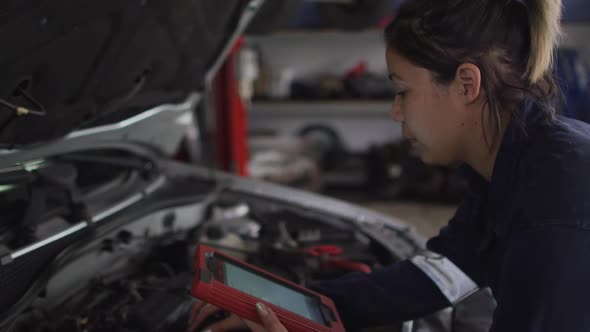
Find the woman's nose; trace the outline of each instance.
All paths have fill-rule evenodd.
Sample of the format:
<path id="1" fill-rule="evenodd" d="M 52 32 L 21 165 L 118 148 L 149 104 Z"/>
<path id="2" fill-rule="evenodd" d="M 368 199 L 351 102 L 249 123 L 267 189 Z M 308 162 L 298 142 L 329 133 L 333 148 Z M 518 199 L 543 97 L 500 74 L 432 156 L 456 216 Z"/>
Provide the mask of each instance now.
<path id="1" fill-rule="evenodd" d="M 400 104 L 399 97 L 393 101 L 391 112 L 391 113 L 393 120 L 397 122 L 402 122 L 404 121 L 404 117 L 402 109 Z"/>

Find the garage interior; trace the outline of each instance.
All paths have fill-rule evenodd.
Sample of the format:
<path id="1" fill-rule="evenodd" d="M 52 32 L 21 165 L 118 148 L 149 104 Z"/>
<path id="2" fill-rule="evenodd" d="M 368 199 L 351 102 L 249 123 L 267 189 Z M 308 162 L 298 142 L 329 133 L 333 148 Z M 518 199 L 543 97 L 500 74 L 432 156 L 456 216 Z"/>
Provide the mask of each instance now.
<path id="1" fill-rule="evenodd" d="M 255 318 L 257 301 L 267 301 L 292 331 L 328 331 L 316 323 L 343 325 L 337 310 L 319 306 L 319 299 L 339 299 L 347 319 L 368 320 L 347 331 L 380 332 L 488 332 L 493 323 L 503 263 L 501 224 L 488 209 L 502 210 L 517 204 L 494 191 L 501 205 L 480 207 L 479 197 L 469 194 L 463 168 L 426 165 L 393 118 L 392 102 L 396 95 L 385 61 L 384 27 L 395 18 L 404 0 L 58 0 L 18 0 L 0 4 L 0 34 L 7 47 L 0 54 L 0 266 L 0 331 L 19 332 L 154 332 L 203 330 L 245 313 Z M 565 95 L 557 110 L 567 117 L 590 123 L 590 3 L 586 0 L 563 0 L 563 35 L 555 60 L 555 75 Z M 225 267 L 206 259 L 225 254 L 242 262 L 233 266 L 280 278 L 281 290 L 299 289 L 319 321 L 290 316 L 293 312 L 271 301 L 292 299 L 256 280 L 256 291 L 207 298 L 208 303 L 223 309 L 195 324 L 195 304 L 204 305 L 202 285 L 228 285 Z M 544 288 L 521 276 L 529 272 L 529 279 L 546 275 L 522 266 L 552 267 L 563 262 L 548 225 L 549 241 L 522 242 L 512 276 L 520 278 L 509 294 L 526 293 L 530 283 L 555 296 L 554 283 Z M 588 183 L 580 180 L 590 158 L 583 169 L 567 180 L 575 188 L 562 195 L 532 187 L 510 191 L 510 198 L 524 192 L 550 193 L 551 199 L 562 199 L 568 211 L 590 214 Z M 465 196 L 471 199 L 455 221 L 462 222 L 460 236 L 447 232 L 438 238 L 448 250 L 425 246 L 451 219 Z M 566 277 L 587 279 L 590 263 L 579 256 Z M 560 245 L 578 256 L 587 255 L 567 236 Z M 564 277 L 561 284 L 575 299 L 589 297 L 575 288 Z M 314 286 L 331 282 L 343 286 L 332 294 Z M 559 190 L 565 180 L 540 174 Z M 380 305 L 347 306 L 361 298 L 374 305 L 380 296 Z M 505 1 L 482 0 L 501 12 Z M 517 7 L 532 0 L 504 0 Z M 525 212 L 544 213 L 535 203 Z M 465 222 L 476 217 L 487 218 L 478 224 Z M 517 219 L 524 209 L 514 209 L 511 218 Z M 575 312 L 556 305 L 558 314 Z M 462 262 L 462 254 L 472 255 L 472 262 Z M 245 299 L 235 311 L 236 298 Z M 400 313 L 386 311 L 399 305 Z M 427 0 L 422 5 L 445 3 Z M 583 278 L 579 266 L 588 268 Z M 587 232 L 588 225 L 574 225 Z"/>
<path id="2" fill-rule="evenodd" d="M 404 143 L 400 127 L 390 117 L 392 91 L 386 76 L 382 27 L 393 18 L 400 1 L 341 1 L 283 1 L 262 9 L 246 32 L 235 58 L 237 91 L 243 101 L 244 127 L 247 144 L 242 146 L 248 156 L 246 169 L 249 176 L 323 194 L 359 204 L 387 214 L 410 224 L 426 237 L 436 235 L 452 216 L 465 189 L 465 183 L 455 169 L 429 167 L 422 164 Z M 590 104 L 590 47 L 584 39 L 590 31 L 589 9 L 583 1 L 566 1 L 563 20 L 564 35 L 557 59 L 558 76 L 566 93 L 567 106 L 561 112 L 583 120 L 590 119 L 587 109 Z M 224 160 L 226 170 L 236 169 L 236 165 Z"/>

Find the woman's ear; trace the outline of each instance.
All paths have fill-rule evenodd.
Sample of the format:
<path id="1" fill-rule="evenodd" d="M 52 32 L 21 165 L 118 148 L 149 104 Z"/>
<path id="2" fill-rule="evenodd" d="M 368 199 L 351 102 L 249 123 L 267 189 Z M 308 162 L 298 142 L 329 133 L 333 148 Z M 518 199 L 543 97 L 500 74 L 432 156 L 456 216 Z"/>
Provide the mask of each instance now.
<path id="1" fill-rule="evenodd" d="M 481 93 L 481 73 L 479 68 L 475 65 L 471 63 L 463 63 L 457 69 L 455 78 L 453 86 L 459 89 L 456 93 L 462 96 L 464 101 L 468 104 L 475 102 L 479 97 Z"/>

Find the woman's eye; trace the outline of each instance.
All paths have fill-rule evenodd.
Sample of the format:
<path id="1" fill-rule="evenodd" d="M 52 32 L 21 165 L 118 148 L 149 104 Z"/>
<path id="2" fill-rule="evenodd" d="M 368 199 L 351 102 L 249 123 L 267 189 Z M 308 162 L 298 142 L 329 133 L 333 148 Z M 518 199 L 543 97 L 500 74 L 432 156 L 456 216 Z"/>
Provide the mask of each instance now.
<path id="1" fill-rule="evenodd" d="M 404 97 L 406 95 L 407 91 L 408 90 L 402 90 L 404 91 L 400 91 L 396 93 L 396 96 L 399 96 Z"/>

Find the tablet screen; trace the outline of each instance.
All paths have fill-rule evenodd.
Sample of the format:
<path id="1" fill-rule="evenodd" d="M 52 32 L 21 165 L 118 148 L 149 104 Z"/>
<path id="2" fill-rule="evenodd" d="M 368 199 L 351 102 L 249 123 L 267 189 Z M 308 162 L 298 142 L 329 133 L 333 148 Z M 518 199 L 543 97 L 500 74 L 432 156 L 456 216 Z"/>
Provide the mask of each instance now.
<path id="1" fill-rule="evenodd" d="M 224 274 L 224 282 L 226 285 L 290 311 L 311 320 L 324 325 L 326 324 L 321 312 L 319 299 L 315 297 L 300 292 L 258 275 L 243 268 L 222 259 Z"/>

